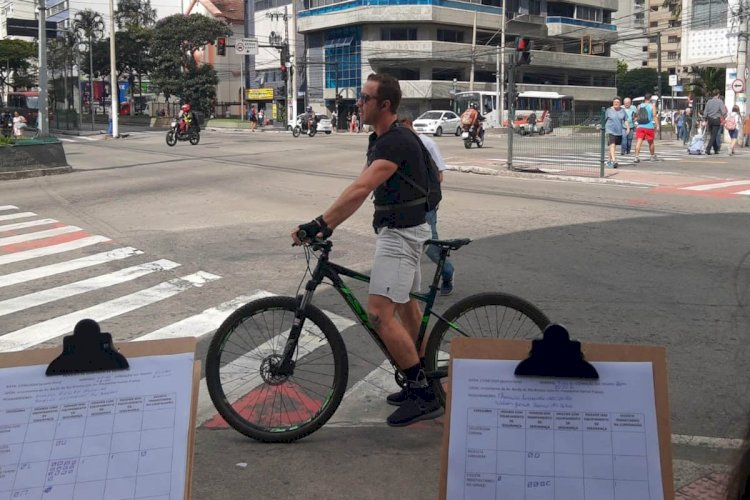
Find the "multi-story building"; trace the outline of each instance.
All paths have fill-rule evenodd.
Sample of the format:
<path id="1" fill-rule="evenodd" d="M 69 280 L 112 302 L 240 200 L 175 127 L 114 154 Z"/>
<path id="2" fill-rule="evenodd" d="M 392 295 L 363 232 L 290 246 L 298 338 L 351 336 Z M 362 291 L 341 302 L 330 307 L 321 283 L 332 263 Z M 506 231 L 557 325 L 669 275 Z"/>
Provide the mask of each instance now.
<path id="1" fill-rule="evenodd" d="M 353 106 L 363 81 L 370 72 L 389 72 L 400 79 L 403 93 L 403 106 L 413 111 L 449 107 L 453 88 L 459 91 L 469 90 L 472 62 L 474 69 L 474 90 L 495 91 L 496 47 L 500 42 L 500 25 L 506 20 L 507 47 L 520 35 L 530 36 L 535 43 L 531 65 L 522 67 L 518 75 L 519 91 L 535 90 L 556 92 L 575 97 L 576 110 L 597 109 L 615 95 L 614 80 L 616 57 L 610 57 L 609 42 L 618 35 L 612 17 L 617 8 L 617 0 L 507 0 L 507 13 L 503 16 L 501 0 L 304 0 L 298 19 L 298 30 L 305 35 L 307 47 L 306 58 L 321 64 L 307 66 L 308 102 L 331 109 L 338 91 L 345 109 Z M 588 55 L 581 55 L 581 38 L 590 36 L 594 42 Z M 474 26 L 476 26 L 476 46 L 473 50 Z"/>
<path id="2" fill-rule="evenodd" d="M 643 43 L 648 55 L 647 66 L 656 70 L 658 66 L 658 48 L 657 37 L 661 37 L 661 65 L 662 71 L 672 71 L 679 68 L 678 74 L 681 70 L 682 21 L 680 16 L 675 16 L 668 7 L 664 6 L 664 0 L 645 0 L 648 7 L 648 24 L 647 31 L 650 36 L 648 40 Z"/>
<path id="3" fill-rule="evenodd" d="M 7 38 L 7 22 L 8 18 L 29 19 L 36 19 L 36 1 L 12 0 L 0 0 L 0 39 Z M 26 39 L 26 37 L 17 37 L 22 39 Z"/>
<path id="4" fill-rule="evenodd" d="M 645 0 L 619 0 L 617 14 L 614 20 L 618 33 L 618 42 L 612 46 L 611 51 L 613 57 L 625 62 L 630 70 L 648 66 L 648 47 L 645 35 L 648 22 L 648 8 Z"/>

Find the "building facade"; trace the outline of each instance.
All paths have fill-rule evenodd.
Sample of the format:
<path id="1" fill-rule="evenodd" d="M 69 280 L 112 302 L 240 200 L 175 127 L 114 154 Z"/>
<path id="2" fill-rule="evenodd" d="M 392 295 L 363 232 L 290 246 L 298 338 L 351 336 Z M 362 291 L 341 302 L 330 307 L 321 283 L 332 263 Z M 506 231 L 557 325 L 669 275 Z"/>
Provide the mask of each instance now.
<path id="1" fill-rule="evenodd" d="M 619 0 L 617 14 L 614 20 L 618 31 L 618 42 L 612 46 L 611 52 L 613 56 L 627 64 L 629 70 L 637 69 L 648 66 L 648 40 L 645 35 L 648 24 L 648 14 L 649 10 L 645 0 Z"/>
<path id="2" fill-rule="evenodd" d="M 597 109 L 615 95 L 614 78 L 617 57 L 610 57 L 610 43 L 618 34 L 611 17 L 617 8 L 617 0 L 579 0 L 572 2 L 541 0 L 507 0 L 507 13 L 503 17 L 501 0 L 464 1 L 453 0 L 304 0 L 299 12 L 298 30 L 306 36 L 306 60 L 317 63 L 306 67 L 308 86 L 307 101 L 317 107 L 332 109 L 337 94 L 346 109 L 352 108 L 363 81 L 371 72 L 388 72 L 400 79 L 403 95 L 403 107 L 415 112 L 450 107 L 451 90 L 470 91 L 472 61 L 474 69 L 472 90 L 494 91 L 501 22 L 506 21 L 506 47 L 512 47 L 516 38 L 521 35 L 531 37 L 535 44 L 530 65 L 521 67 L 518 78 L 520 92 L 531 90 L 556 92 L 575 97 L 576 110 Z M 581 39 L 589 36 L 593 42 L 588 54 L 582 55 Z M 476 47 L 472 44 L 476 24 Z M 509 57 L 506 48 L 506 68 Z"/>

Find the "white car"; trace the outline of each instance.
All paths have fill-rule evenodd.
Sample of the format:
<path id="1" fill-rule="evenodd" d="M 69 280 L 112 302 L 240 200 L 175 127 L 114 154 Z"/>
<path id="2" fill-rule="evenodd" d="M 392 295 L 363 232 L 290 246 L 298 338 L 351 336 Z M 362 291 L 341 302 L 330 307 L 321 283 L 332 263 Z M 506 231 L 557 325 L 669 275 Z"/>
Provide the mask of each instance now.
<path id="1" fill-rule="evenodd" d="M 431 110 L 421 114 L 413 123 L 414 130 L 420 133 L 427 133 L 436 136 L 440 136 L 444 133 L 452 133 L 457 136 L 461 134 L 462 130 L 459 116 L 454 112 L 447 110 Z"/>
<path id="2" fill-rule="evenodd" d="M 317 132 L 324 132 L 327 134 L 331 134 L 333 129 L 332 125 L 331 120 L 327 115 L 318 113 L 317 112 L 316 117 L 318 121 L 317 126 Z M 301 121 L 305 113 L 298 115 L 294 123 L 301 126 Z M 290 123 L 287 127 L 287 130 L 291 131 L 293 127 Z"/>

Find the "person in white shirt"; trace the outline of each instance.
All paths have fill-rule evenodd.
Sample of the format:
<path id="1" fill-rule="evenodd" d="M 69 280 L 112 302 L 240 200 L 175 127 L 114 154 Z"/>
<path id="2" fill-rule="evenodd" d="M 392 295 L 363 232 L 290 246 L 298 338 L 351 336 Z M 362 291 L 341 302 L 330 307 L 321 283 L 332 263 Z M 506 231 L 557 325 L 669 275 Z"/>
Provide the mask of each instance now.
<path id="1" fill-rule="evenodd" d="M 738 132 L 742 125 L 742 119 L 738 105 L 734 105 L 731 111 L 726 118 L 724 123 L 724 127 L 728 132 L 730 139 L 729 155 L 734 155 L 734 151 L 738 140 Z"/>

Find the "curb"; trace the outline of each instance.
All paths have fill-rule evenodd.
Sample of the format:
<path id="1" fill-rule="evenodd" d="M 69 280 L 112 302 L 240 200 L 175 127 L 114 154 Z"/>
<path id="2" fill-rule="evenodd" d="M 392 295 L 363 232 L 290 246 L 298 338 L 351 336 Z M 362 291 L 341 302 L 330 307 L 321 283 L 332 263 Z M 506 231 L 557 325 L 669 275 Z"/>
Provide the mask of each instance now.
<path id="1" fill-rule="evenodd" d="M 66 166 L 64 167 L 56 167 L 36 169 L 30 169 L 5 172 L 0 172 L 0 181 L 5 180 L 15 180 L 27 178 L 38 177 L 68 173 L 72 172 L 73 170 L 71 166 Z"/>

